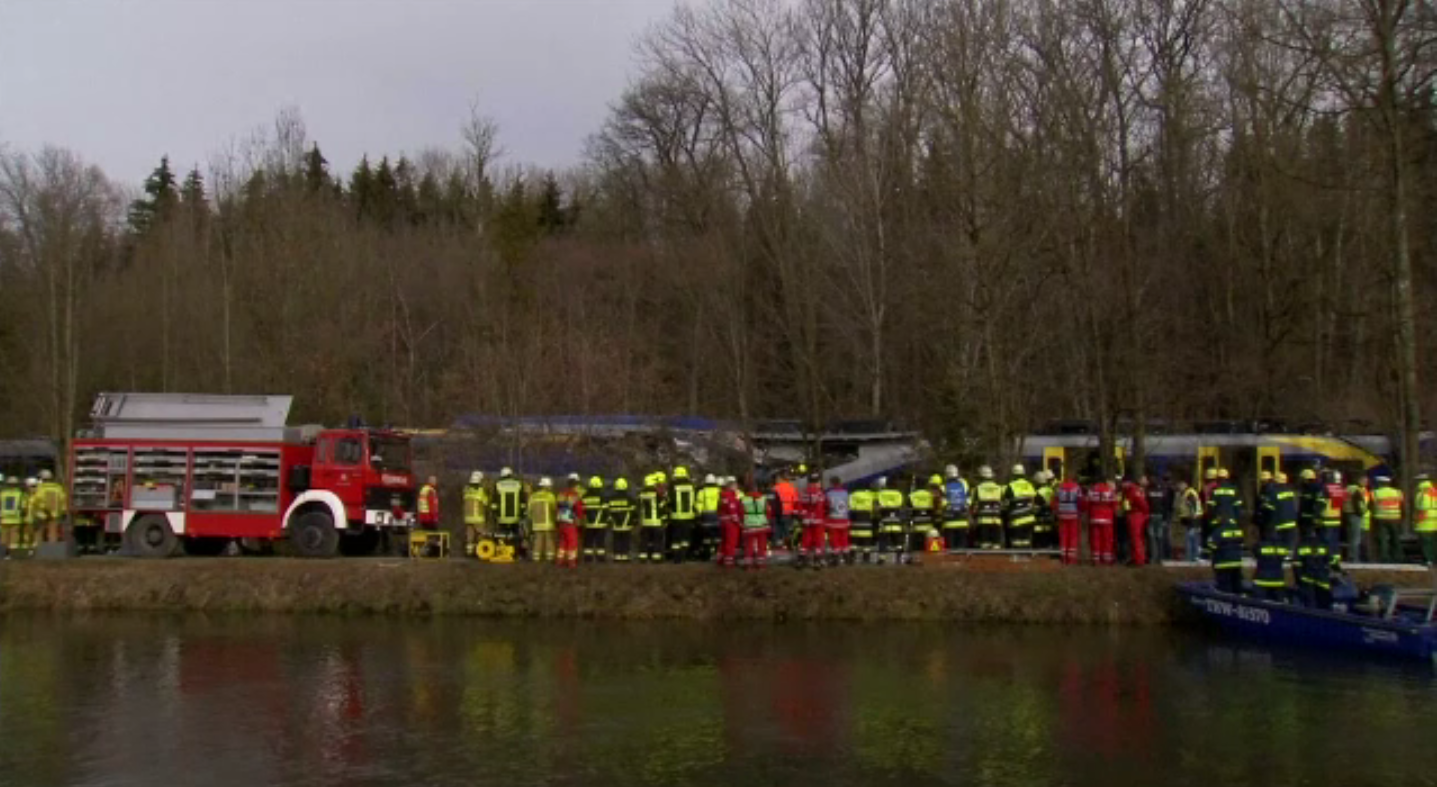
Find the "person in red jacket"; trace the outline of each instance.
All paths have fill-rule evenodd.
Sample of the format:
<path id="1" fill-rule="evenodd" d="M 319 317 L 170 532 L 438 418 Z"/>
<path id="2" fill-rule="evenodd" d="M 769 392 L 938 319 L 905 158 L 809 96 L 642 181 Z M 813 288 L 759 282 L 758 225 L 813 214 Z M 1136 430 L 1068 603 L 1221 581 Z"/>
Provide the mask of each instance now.
<path id="1" fill-rule="evenodd" d="M 1132 562 L 1136 566 L 1145 566 L 1147 561 L 1145 540 L 1147 524 L 1150 513 L 1146 492 L 1148 480 L 1145 475 L 1136 483 L 1129 481 L 1124 483 L 1122 490 L 1124 505 L 1127 512 L 1127 525 Z"/>
<path id="2" fill-rule="evenodd" d="M 743 517 L 743 508 L 735 477 L 727 477 L 720 495 L 719 505 L 720 541 L 717 563 L 720 567 L 733 567 L 736 563 Z"/>
<path id="3" fill-rule="evenodd" d="M 1101 480 L 1089 488 L 1086 500 L 1086 510 L 1089 524 L 1090 546 L 1093 563 L 1103 565 L 1111 565 L 1114 561 L 1114 524 L 1119 501 L 1118 493 L 1113 484 L 1105 480 Z"/>
<path id="4" fill-rule="evenodd" d="M 1075 564 L 1079 561 L 1081 544 L 1081 517 L 1086 507 L 1086 497 L 1083 489 L 1069 473 L 1056 491 L 1052 504 L 1057 523 L 1062 560 L 1066 564 Z"/>
<path id="5" fill-rule="evenodd" d="M 815 472 L 809 475 L 807 484 L 801 492 L 797 511 L 802 520 L 802 531 L 801 552 L 795 561 L 796 566 L 800 567 L 807 563 L 816 569 L 822 566 L 825 541 L 825 531 L 827 500 L 826 494 L 821 484 L 819 473 Z"/>
<path id="6" fill-rule="evenodd" d="M 577 566 L 579 546 L 579 523 L 583 522 L 585 516 L 579 477 L 577 473 L 571 473 L 568 478 L 569 484 L 557 496 L 557 510 L 556 517 L 558 544 L 556 565 L 572 568 Z"/>

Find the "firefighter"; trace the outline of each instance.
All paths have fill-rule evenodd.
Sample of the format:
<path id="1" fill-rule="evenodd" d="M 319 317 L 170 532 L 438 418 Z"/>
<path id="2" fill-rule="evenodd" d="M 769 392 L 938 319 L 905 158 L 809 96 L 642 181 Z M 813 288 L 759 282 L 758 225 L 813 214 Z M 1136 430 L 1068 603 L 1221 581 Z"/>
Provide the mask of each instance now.
<path id="1" fill-rule="evenodd" d="M 1401 552 L 1399 538 L 1405 500 L 1402 490 L 1393 486 L 1391 478 L 1386 476 L 1376 477 L 1377 488 L 1373 494 L 1373 518 L 1376 525 L 1378 561 L 1388 563 L 1401 563 Z"/>
<path id="2" fill-rule="evenodd" d="M 1058 529 L 1059 545 L 1062 563 L 1071 565 L 1079 562 L 1081 546 L 1081 516 L 1085 508 L 1085 495 L 1082 487 L 1072 477 L 1072 471 L 1068 471 L 1066 477 L 1056 490 L 1052 506 Z"/>
<path id="3" fill-rule="evenodd" d="M 1331 574 L 1337 563 L 1337 557 L 1331 553 L 1320 533 L 1315 530 L 1306 535 L 1298 550 L 1298 561 L 1300 572 L 1298 591 L 1305 605 L 1313 608 L 1325 610 L 1331 608 Z"/>
<path id="4" fill-rule="evenodd" d="M 37 545 L 39 538 L 34 517 L 34 502 L 39 483 L 36 477 L 31 476 L 25 479 L 22 508 L 22 519 L 19 536 L 21 550 L 32 550 Z"/>
<path id="5" fill-rule="evenodd" d="M 986 550 L 1002 549 L 1004 545 L 1003 526 L 1003 504 L 1004 488 L 995 482 L 991 467 L 984 465 L 979 468 L 979 483 L 973 491 L 974 501 L 972 505 L 978 548 Z"/>
<path id="6" fill-rule="evenodd" d="M 1114 530 L 1116 515 L 1120 502 L 1117 491 L 1110 481 L 1100 480 L 1089 488 L 1084 504 L 1088 519 L 1091 558 L 1094 564 L 1111 566 L 1114 562 Z"/>
<path id="7" fill-rule="evenodd" d="M 556 564 L 562 567 L 573 568 L 577 566 L 579 551 L 579 529 L 585 518 L 580 478 L 577 473 L 570 473 L 565 488 L 556 496 L 556 518 L 558 542 Z"/>
<path id="8" fill-rule="evenodd" d="M 910 563 L 916 562 L 915 557 L 924 551 L 924 541 L 934 526 L 936 509 L 940 498 L 933 485 L 916 485 L 908 495 L 907 528 L 906 537 L 902 537 L 899 553 L 899 560 Z"/>
<path id="9" fill-rule="evenodd" d="M 817 471 L 809 475 L 807 484 L 800 493 L 797 511 L 802 523 L 801 550 L 796 557 L 794 563 L 796 567 L 811 565 L 816 569 L 821 568 L 825 546 L 826 496 L 821 484 L 821 476 Z"/>
<path id="10" fill-rule="evenodd" d="M 1437 564 L 1437 492 L 1428 474 L 1423 473 L 1416 476 L 1417 486 L 1415 492 L 1414 521 L 1414 529 L 1420 541 L 1424 561 L 1430 566 Z"/>
<path id="11" fill-rule="evenodd" d="M 29 517 L 35 530 L 34 537 L 40 539 L 40 529 L 43 528 L 43 542 L 54 543 L 60 541 L 60 526 L 68 512 L 65 488 L 55 480 L 51 471 L 47 469 L 39 472 L 39 480 L 29 501 Z"/>
<path id="12" fill-rule="evenodd" d="M 638 561 L 656 564 L 664 560 L 664 502 L 658 490 L 658 474 L 650 474 L 645 479 L 645 485 L 638 498 L 640 534 Z"/>
<path id="13" fill-rule="evenodd" d="M 1298 527 L 1299 505 L 1297 495 L 1288 482 L 1288 475 L 1278 471 L 1268 491 L 1268 497 L 1263 502 L 1263 506 L 1269 510 L 1267 521 L 1270 526 L 1272 538 L 1283 544 L 1289 554 L 1295 554 L 1298 544 Z"/>
<path id="14" fill-rule="evenodd" d="M 473 471 L 463 492 L 463 515 L 466 532 L 465 555 L 474 556 L 478 542 L 487 535 L 487 521 L 490 504 L 489 494 L 484 485 L 484 474 L 480 471 Z"/>
<path id="15" fill-rule="evenodd" d="M 1136 483 L 1129 481 L 1123 485 L 1123 505 L 1127 513 L 1127 524 L 1129 539 L 1129 552 L 1133 565 L 1140 567 L 1147 564 L 1146 545 L 1146 530 L 1150 511 L 1145 488 L 1148 480 L 1145 475 Z"/>
<path id="16" fill-rule="evenodd" d="M 768 549 L 767 543 L 771 520 L 781 515 L 781 511 L 774 511 L 767 498 L 759 489 L 755 488 L 742 497 L 744 554 L 747 559 L 746 569 L 760 569 L 766 560 Z"/>
<path id="17" fill-rule="evenodd" d="M 1309 534 L 1315 532 L 1321 519 L 1324 506 L 1322 498 L 1324 487 L 1318 479 L 1315 471 L 1311 468 L 1306 468 L 1301 471 L 1298 493 L 1299 510 L 1298 523 L 1299 535 L 1302 541 L 1306 541 Z"/>
<path id="18" fill-rule="evenodd" d="M 1348 492 L 1342 482 L 1341 472 L 1332 470 L 1327 473 L 1319 494 L 1320 508 L 1319 521 L 1323 539 L 1331 554 L 1339 554 L 1342 546 L 1342 513 Z"/>
<path id="19" fill-rule="evenodd" d="M 968 549 L 970 545 L 969 538 L 970 529 L 969 514 L 969 484 L 960 476 L 957 466 L 949 464 L 945 469 L 945 479 L 943 489 L 944 504 L 943 508 L 942 527 L 945 549 L 950 550 Z"/>
<path id="20" fill-rule="evenodd" d="M 850 496 L 837 475 L 829 477 L 829 485 L 825 495 L 826 499 L 825 508 L 826 518 L 825 525 L 829 548 L 829 565 L 837 566 L 842 560 L 852 564 L 853 556 L 849 542 L 850 520 Z"/>
<path id="21" fill-rule="evenodd" d="M 629 481 L 621 476 L 614 480 L 610 494 L 604 499 L 605 516 L 606 522 L 612 533 L 612 545 L 613 561 L 621 563 L 630 563 L 633 547 L 632 542 L 634 503 L 629 491 Z"/>
<path id="22" fill-rule="evenodd" d="M 418 523 L 420 528 L 427 530 L 437 530 L 440 522 L 439 499 L 437 487 L 437 478 L 431 474 L 421 487 L 418 496 Z"/>
<path id="23" fill-rule="evenodd" d="M 885 561 L 884 553 L 900 551 L 903 534 L 903 521 L 904 495 L 897 490 L 889 488 L 886 478 L 880 477 L 876 483 L 877 490 L 876 501 L 878 530 L 877 535 L 878 561 L 881 565 Z"/>
<path id="24" fill-rule="evenodd" d="M 0 490 L 0 542 L 9 552 L 22 548 L 22 530 L 25 518 L 25 492 L 17 477 L 12 476 L 5 479 L 5 485 Z"/>
<path id="25" fill-rule="evenodd" d="M 1259 481 L 1256 496 L 1256 502 L 1252 516 L 1252 523 L 1259 535 L 1260 542 L 1265 542 L 1271 538 L 1272 534 L 1271 511 L 1269 504 L 1272 498 L 1272 493 L 1275 482 L 1272 471 L 1262 470 L 1259 475 Z"/>
<path id="26" fill-rule="evenodd" d="M 1368 531 L 1369 513 L 1367 480 L 1364 475 L 1348 486 L 1346 499 L 1343 510 L 1344 527 L 1348 543 L 1346 558 L 1350 563 L 1371 559 L 1371 550 L 1364 543 L 1364 537 Z"/>
<path id="27" fill-rule="evenodd" d="M 718 512 L 720 527 L 720 538 L 718 546 L 716 562 L 719 567 L 730 568 L 736 565 L 743 525 L 744 509 L 736 478 L 729 476 L 723 480 L 723 489 L 720 495 Z"/>
<path id="28" fill-rule="evenodd" d="M 1273 601 L 1286 601 L 1286 590 L 1285 563 L 1289 560 L 1291 554 L 1285 546 L 1277 540 L 1275 534 L 1259 545 L 1256 557 L 1256 565 L 1253 577 L 1253 584 L 1258 598 Z"/>
<path id="29" fill-rule="evenodd" d="M 849 534 L 852 544 L 850 556 L 851 562 L 861 561 L 868 564 L 872 559 L 873 547 L 873 519 L 876 500 L 875 493 L 864 485 L 859 485 L 849 494 Z"/>
<path id="30" fill-rule="evenodd" d="M 1056 489 L 1054 482 L 1054 476 L 1049 470 L 1040 470 L 1035 475 L 1037 496 L 1036 505 L 1036 520 L 1034 528 L 1033 548 L 1049 550 L 1057 548 L 1057 539 L 1053 506 Z"/>
<path id="31" fill-rule="evenodd" d="M 531 561 L 538 563 L 555 561 L 556 550 L 554 529 L 557 521 L 557 499 L 552 489 L 553 483 L 549 477 L 542 477 L 538 483 L 538 488 L 528 498 L 528 517 L 532 534 L 532 541 L 529 552 Z"/>
<path id="32" fill-rule="evenodd" d="M 680 465 L 673 470 L 673 482 L 669 491 L 668 553 L 670 562 L 675 563 L 683 562 L 687 557 L 694 534 L 693 528 L 698 516 L 698 491 L 691 481 L 687 468 Z"/>
<path id="33" fill-rule="evenodd" d="M 524 484 L 514 476 L 511 468 L 503 467 L 500 472 L 500 477 L 494 487 L 494 520 L 497 526 L 496 538 L 513 542 L 513 546 L 518 547 L 521 525 L 528 509 Z"/>
<path id="34" fill-rule="evenodd" d="M 1026 476 L 1026 468 L 1021 464 L 1015 464 L 1012 469 L 1010 481 L 1003 490 L 1003 505 L 1005 517 L 1005 526 L 1009 547 L 1015 549 L 1031 549 L 1033 528 L 1036 522 L 1036 490 Z"/>
<path id="35" fill-rule="evenodd" d="M 606 504 L 603 479 L 599 476 L 592 476 L 582 497 L 584 516 L 582 540 L 583 559 L 584 563 L 603 562 L 607 560 L 606 540 L 608 523 L 606 515 Z"/>
<path id="36" fill-rule="evenodd" d="M 1213 529 L 1209 544 L 1218 590 L 1237 594 L 1241 591 L 1243 544 L 1244 536 L 1241 524 L 1242 502 L 1235 485 L 1220 475 L 1220 483 L 1212 492 L 1209 511 Z"/>
<path id="37" fill-rule="evenodd" d="M 719 505 L 721 497 L 721 486 L 717 477 L 706 473 L 703 485 L 698 492 L 699 532 L 694 538 L 694 559 L 706 561 L 713 558 L 716 553 L 720 536 L 719 529 Z"/>

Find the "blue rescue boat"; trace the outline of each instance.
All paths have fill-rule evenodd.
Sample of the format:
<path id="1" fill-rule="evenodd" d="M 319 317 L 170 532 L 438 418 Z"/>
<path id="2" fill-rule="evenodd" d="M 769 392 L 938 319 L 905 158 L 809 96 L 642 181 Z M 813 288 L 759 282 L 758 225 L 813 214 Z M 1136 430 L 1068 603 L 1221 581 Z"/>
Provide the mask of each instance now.
<path id="1" fill-rule="evenodd" d="M 1219 591 L 1209 582 L 1188 582 L 1178 585 L 1178 592 L 1194 609 L 1228 633 L 1283 644 L 1331 651 L 1342 650 L 1437 661 L 1437 624 L 1433 620 L 1437 607 L 1437 589 L 1387 589 L 1367 595 L 1344 611 L 1318 609 Z"/>

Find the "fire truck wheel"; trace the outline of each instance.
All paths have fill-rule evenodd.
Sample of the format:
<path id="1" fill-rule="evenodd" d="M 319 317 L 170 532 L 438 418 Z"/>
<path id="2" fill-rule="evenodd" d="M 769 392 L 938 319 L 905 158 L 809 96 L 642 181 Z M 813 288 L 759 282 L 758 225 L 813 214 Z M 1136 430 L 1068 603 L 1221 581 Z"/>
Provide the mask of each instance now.
<path id="1" fill-rule="evenodd" d="M 133 521 L 125 534 L 131 551 L 137 557 L 154 559 L 171 557 L 178 549 L 179 543 L 165 516 L 157 514 L 147 514 Z"/>
<path id="2" fill-rule="evenodd" d="M 297 556 L 309 558 L 326 558 L 335 556 L 338 547 L 339 536 L 330 515 L 326 512 L 316 510 L 304 513 L 295 519 L 290 526 L 289 539 L 292 548 Z"/>

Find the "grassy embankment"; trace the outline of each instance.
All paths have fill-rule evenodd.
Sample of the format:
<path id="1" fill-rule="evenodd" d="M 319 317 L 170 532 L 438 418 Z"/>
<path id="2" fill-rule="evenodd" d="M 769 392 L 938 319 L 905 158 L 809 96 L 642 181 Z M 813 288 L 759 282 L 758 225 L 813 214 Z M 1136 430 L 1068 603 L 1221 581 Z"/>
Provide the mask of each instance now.
<path id="1" fill-rule="evenodd" d="M 538 565 L 478 565 L 470 562 L 349 560 L 319 562 L 277 559 L 203 559 L 156 562 L 114 559 L 86 559 L 63 562 L 16 561 L 0 564 L 0 611 L 108 612 L 251 612 L 571 618 L 742 620 L 910 620 L 1044 624 L 1166 624 L 1183 614 L 1171 586 L 1180 579 L 1206 576 L 1205 570 L 1058 569 L 1047 564 L 959 563 L 918 567 L 859 567 L 817 572 L 775 567 L 756 572 L 722 571 L 703 565 L 644 567 L 584 567 L 569 571 Z M 1393 580 L 1373 575 L 1363 582 Z"/>

